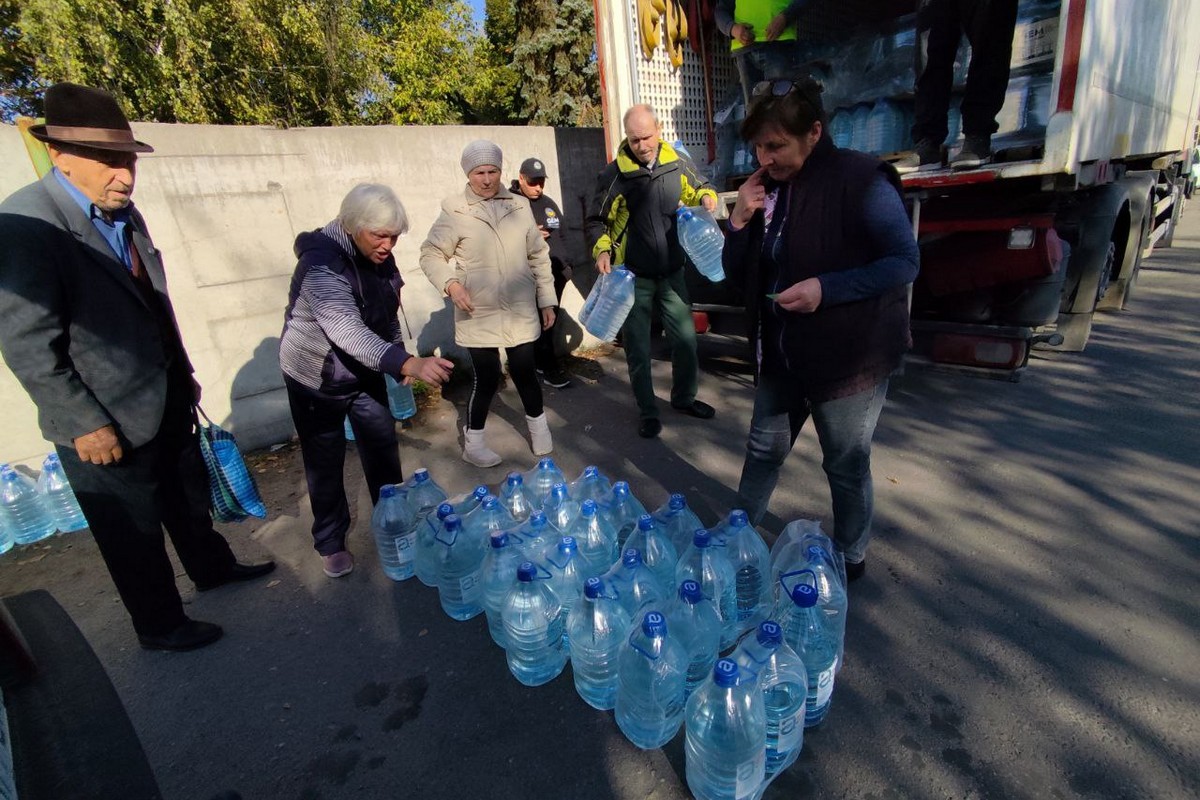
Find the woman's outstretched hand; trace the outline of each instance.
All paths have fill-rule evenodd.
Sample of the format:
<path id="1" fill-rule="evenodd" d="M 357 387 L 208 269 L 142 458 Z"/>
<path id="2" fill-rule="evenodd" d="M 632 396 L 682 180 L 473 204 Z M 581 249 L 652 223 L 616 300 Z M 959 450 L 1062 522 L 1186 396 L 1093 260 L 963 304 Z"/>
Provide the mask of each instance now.
<path id="1" fill-rule="evenodd" d="M 405 383 L 410 383 L 414 378 L 439 387 L 449 379 L 453 369 L 453 362 L 443 358 L 435 356 L 422 357 L 418 356 L 412 356 L 405 361 L 400 370 L 405 379 Z"/>

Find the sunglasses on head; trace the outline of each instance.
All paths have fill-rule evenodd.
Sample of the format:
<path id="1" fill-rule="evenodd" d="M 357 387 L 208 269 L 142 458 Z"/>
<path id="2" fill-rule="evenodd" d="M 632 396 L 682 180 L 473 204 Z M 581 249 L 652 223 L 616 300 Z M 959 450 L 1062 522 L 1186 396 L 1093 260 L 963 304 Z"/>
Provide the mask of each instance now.
<path id="1" fill-rule="evenodd" d="M 763 97 L 769 95 L 775 97 L 782 97 L 787 95 L 799 88 L 797 82 L 789 79 L 776 79 L 759 82 L 752 88 L 751 97 Z"/>

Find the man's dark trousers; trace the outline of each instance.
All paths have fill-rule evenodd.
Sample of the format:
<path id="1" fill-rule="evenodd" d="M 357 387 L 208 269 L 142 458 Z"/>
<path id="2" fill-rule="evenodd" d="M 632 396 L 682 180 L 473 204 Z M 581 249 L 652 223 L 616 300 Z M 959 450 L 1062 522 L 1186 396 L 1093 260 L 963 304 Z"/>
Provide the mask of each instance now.
<path id="1" fill-rule="evenodd" d="M 170 632 L 186 620 L 163 535 L 164 526 L 190 579 L 199 584 L 222 581 L 236 561 L 225 539 L 213 529 L 209 508 L 208 477 L 193 425 L 192 399 L 193 389 L 190 376 L 178 367 L 169 371 L 168 387 L 162 421 L 157 436 L 138 448 L 125 447 L 121 462 L 105 466 L 81 462 L 73 446 L 56 445 L 56 450 L 109 571 L 139 635 L 156 636 Z"/>
<path id="2" fill-rule="evenodd" d="M 543 330 L 535 346 L 535 361 L 537 369 L 545 373 L 553 373 L 557 371 L 558 367 L 555 349 L 555 337 L 561 311 L 560 306 L 555 306 L 555 324 L 548 329 Z M 563 292 L 568 281 L 560 261 L 556 264 L 557 259 L 552 259 L 552 269 L 556 299 L 560 305 Z"/>

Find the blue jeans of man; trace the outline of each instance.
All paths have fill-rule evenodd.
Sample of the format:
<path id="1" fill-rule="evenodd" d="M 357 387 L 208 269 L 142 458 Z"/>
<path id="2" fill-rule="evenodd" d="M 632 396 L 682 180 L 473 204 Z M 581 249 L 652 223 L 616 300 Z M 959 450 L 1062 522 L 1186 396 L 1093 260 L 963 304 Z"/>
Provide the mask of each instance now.
<path id="1" fill-rule="evenodd" d="M 778 481 L 779 472 L 806 420 L 812 417 L 822 450 L 822 465 L 830 486 L 834 520 L 834 542 L 842 551 L 847 562 L 856 563 L 864 560 L 870 533 L 873 511 L 873 487 L 870 465 L 871 441 L 886 396 L 887 379 L 867 391 L 820 403 L 809 403 L 796 379 L 787 376 L 763 375 L 759 381 L 738 493 L 738 506 L 747 511 L 751 524 L 759 524 Z"/>

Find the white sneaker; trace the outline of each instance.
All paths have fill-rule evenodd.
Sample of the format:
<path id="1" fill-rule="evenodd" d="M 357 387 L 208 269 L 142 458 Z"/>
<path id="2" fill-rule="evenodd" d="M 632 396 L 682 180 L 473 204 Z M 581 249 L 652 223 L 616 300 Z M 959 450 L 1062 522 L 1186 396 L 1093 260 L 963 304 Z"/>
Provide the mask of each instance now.
<path id="1" fill-rule="evenodd" d="M 463 460 L 476 466 L 485 468 L 501 464 L 502 458 L 487 446 L 484 437 L 484 430 L 474 430 L 464 427 L 464 447 L 462 456 Z"/>

